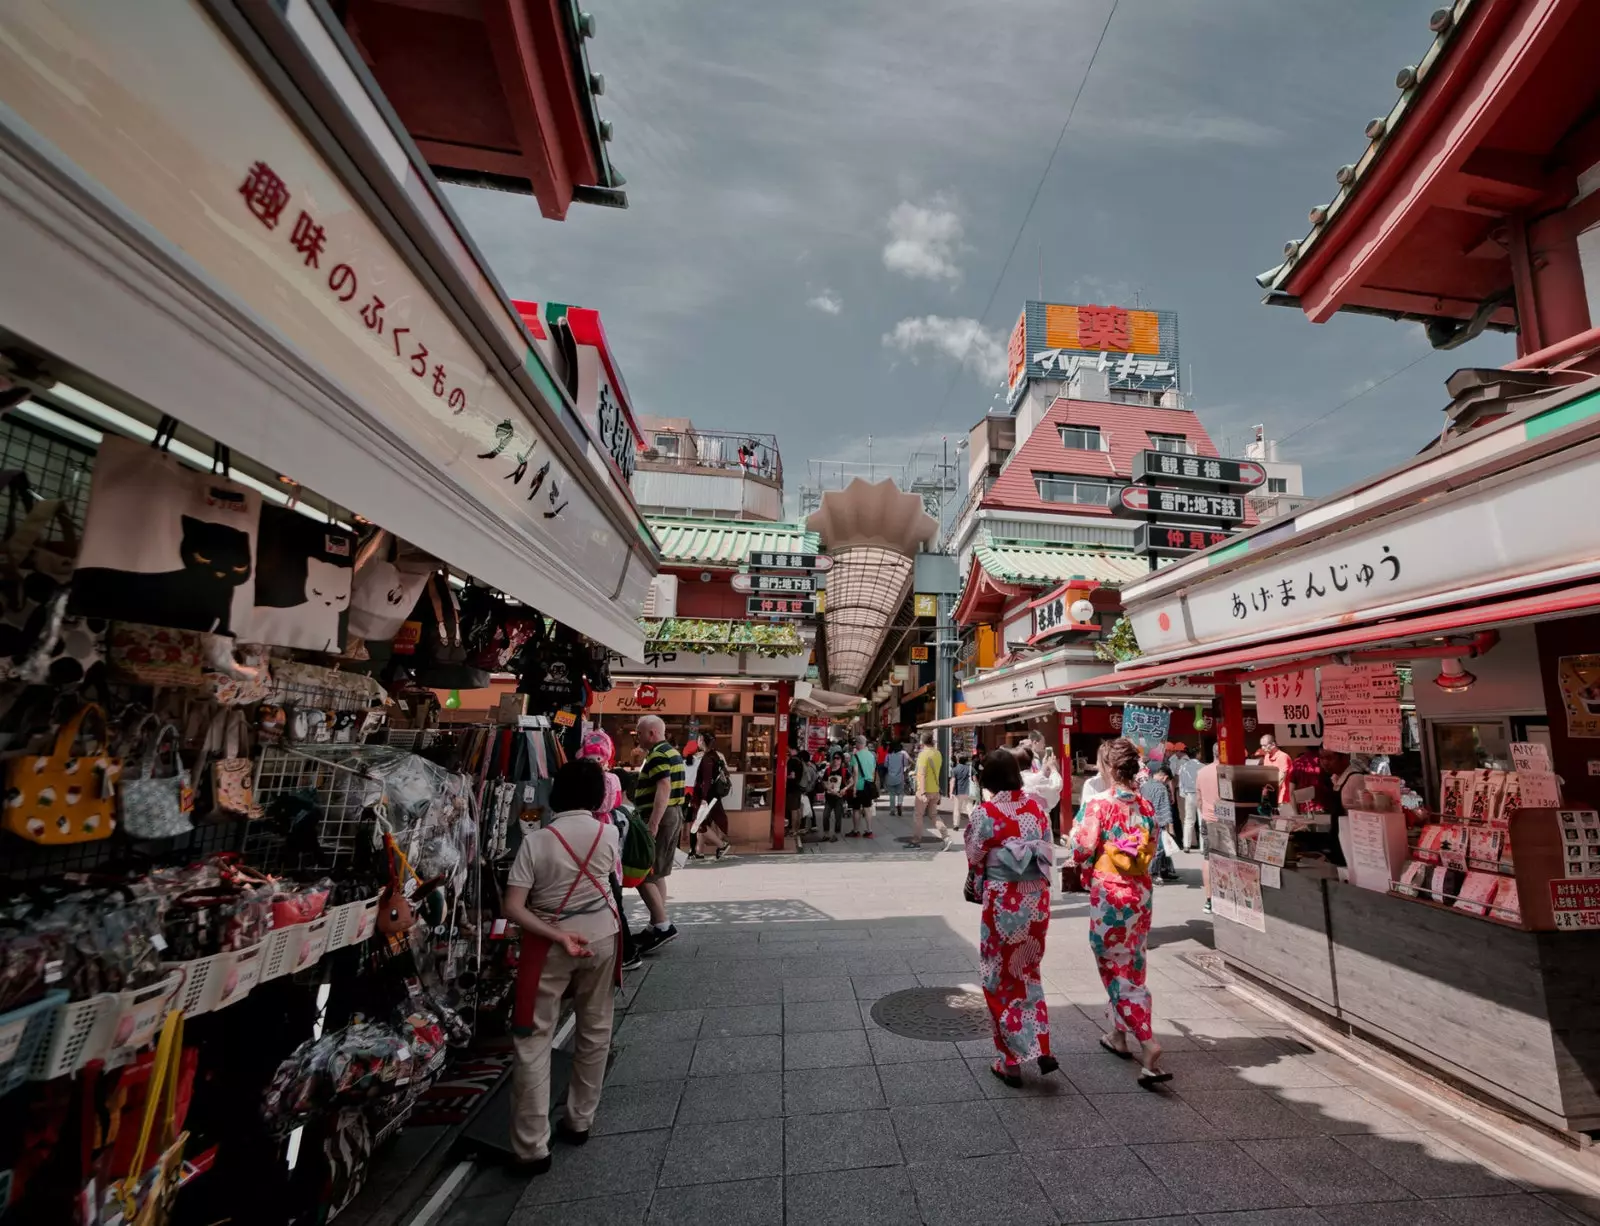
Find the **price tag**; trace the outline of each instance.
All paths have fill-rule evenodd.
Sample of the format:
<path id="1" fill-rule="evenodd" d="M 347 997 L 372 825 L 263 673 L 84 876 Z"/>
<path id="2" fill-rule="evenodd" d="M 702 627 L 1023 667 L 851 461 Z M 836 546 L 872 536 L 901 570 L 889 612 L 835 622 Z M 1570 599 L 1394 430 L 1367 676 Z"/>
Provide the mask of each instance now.
<path id="1" fill-rule="evenodd" d="M 1261 885 L 1265 888 L 1281 888 L 1282 880 L 1282 868 L 1276 865 L 1263 863 L 1260 868 L 1260 877 Z"/>

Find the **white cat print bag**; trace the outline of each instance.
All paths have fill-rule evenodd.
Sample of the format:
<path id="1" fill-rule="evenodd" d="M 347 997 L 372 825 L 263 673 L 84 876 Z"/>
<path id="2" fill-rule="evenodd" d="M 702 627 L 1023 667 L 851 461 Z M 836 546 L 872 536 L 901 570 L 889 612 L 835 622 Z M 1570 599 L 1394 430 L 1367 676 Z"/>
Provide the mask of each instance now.
<path id="1" fill-rule="evenodd" d="M 350 635 L 376 643 L 391 642 L 409 618 L 437 564 L 433 559 L 420 555 L 408 558 L 400 553 L 399 543 L 389 534 L 381 530 L 362 545 L 353 589 L 348 626 Z"/>
<path id="2" fill-rule="evenodd" d="M 350 607 L 356 548 L 352 532 L 283 507 L 269 505 L 262 507 L 254 603 L 248 628 L 240 632 L 248 641 L 320 652 L 342 652 L 345 640 L 345 619 Z"/>
<path id="3" fill-rule="evenodd" d="M 94 465 L 82 544 L 68 602 L 69 615 L 224 634 L 236 633 L 255 603 L 255 558 L 261 508 L 260 494 L 217 474 L 187 469 L 160 447 L 108 434 L 101 444 Z M 170 437 L 166 429 L 157 440 Z"/>

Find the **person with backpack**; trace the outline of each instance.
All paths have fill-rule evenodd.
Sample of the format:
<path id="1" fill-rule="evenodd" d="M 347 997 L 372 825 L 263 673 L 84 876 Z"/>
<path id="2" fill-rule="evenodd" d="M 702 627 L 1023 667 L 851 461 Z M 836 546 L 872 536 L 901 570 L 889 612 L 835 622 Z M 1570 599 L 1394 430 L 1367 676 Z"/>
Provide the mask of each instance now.
<path id="1" fill-rule="evenodd" d="M 890 802 L 890 815 L 902 817 L 906 778 L 910 765 L 910 758 L 898 742 L 894 742 L 884 761 L 885 783 Z"/>
<path id="2" fill-rule="evenodd" d="M 850 762 L 852 774 L 852 789 L 850 799 L 852 814 L 852 830 L 849 837 L 873 838 L 872 822 L 877 796 L 876 770 L 877 762 L 865 736 L 857 736 Z M 866 828 L 863 832 L 858 828 L 863 822 Z"/>
<path id="3" fill-rule="evenodd" d="M 690 854 L 692 859 L 705 860 L 708 845 L 717 861 L 729 854 L 728 819 L 723 800 L 731 792 L 731 779 L 726 762 L 717 749 L 714 734 L 705 731 L 701 736 L 701 750 L 691 799 L 695 816 L 690 828 Z"/>
<path id="4" fill-rule="evenodd" d="M 794 776 L 792 782 L 797 794 L 802 828 L 812 833 L 817 833 L 820 818 L 814 798 L 817 791 L 820 777 L 817 767 L 811 760 L 810 752 L 801 748 L 789 759 L 794 766 Z"/>

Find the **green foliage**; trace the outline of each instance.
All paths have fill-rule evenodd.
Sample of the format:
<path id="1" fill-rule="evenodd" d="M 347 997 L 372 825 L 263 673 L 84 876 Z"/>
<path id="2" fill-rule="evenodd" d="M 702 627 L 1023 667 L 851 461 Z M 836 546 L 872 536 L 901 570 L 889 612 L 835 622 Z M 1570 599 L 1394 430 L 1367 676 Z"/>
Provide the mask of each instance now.
<path id="1" fill-rule="evenodd" d="M 1132 624 L 1127 615 L 1122 614 L 1105 638 L 1094 646 L 1097 659 L 1113 663 L 1122 663 L 1139 658 L 1142 654 Z"/>
<path id="2" fill-rule="evenodd" d="M 684 652 L 694 654 L 752 652 L 763 658 L 777 658 L 797 655 L 808 649 L 796 626 L 788 622 L 737 621 L 691 618 L 672 618 L 661 620 L 642 619 L 640 624 L 644 632 L 647 650 L 653 652 Z"/>

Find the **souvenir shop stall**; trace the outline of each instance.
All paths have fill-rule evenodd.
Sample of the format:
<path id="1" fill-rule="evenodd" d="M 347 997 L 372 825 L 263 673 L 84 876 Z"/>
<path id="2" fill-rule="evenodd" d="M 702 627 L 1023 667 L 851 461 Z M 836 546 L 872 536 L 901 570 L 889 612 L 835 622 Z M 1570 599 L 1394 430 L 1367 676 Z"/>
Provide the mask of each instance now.
<path id="1" fill-rule="evenodd" d="M 1131 692 L 1178 678 L 1215 687 L 1222 757 L 1216 818 L 1208 830 L 1216 947 L 1234 969 L 1526 1117 L 1575 1133 L 1600 1131 L 1600 988 L 1592 971 L 1600 957 L 1600 727 L 1593 695 L 1600 693 L 1600 538 L 1593 523 L 1564 513 L 1595 479 L 1600 458 L 1600 389 L 1591 381 L 1525 396 L 1502 417 L 1445 439 L 1408 465 L 1299 511 L 1291 522 L 1165 570 L 1123 592 L 1145 656 L 1073 688 L 1080 695 Z M 1244 764 L 1243 687 L 1253 686 L 1261 717 L 1314 728 L 1322 759 L 1295 758 L 1286 783 L 1273 766 Z M 1408 674 L 1425 751 L 1406 779 L 1381 767 L 1406 748 L 1402 669 Z"/>

